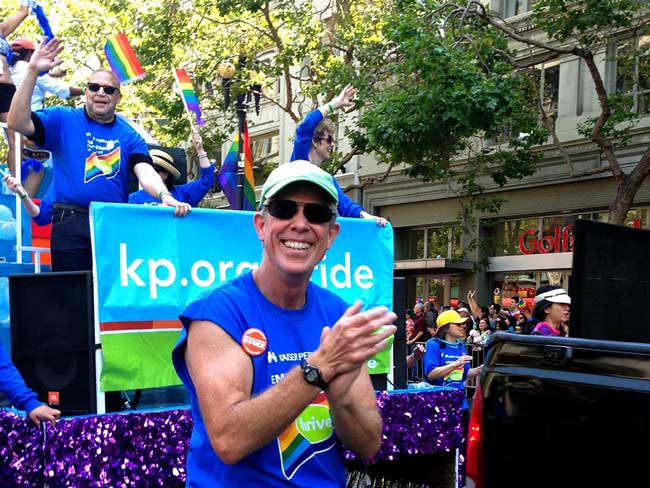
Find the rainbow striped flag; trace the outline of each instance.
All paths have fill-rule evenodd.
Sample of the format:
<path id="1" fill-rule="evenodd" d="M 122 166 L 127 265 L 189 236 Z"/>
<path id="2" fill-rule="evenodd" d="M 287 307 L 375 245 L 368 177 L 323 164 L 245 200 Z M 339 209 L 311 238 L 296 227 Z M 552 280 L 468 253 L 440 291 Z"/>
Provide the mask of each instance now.
<path id="1" fill-rule="evenodd" d="M 124 33 L 119 33 L 108 38 L 105 44 L 104 49 L 105 54 L 112 71 L 122 84 L 144 78 L 145 73 L 138 60 Z"/>
<path id="2" fill-rule="evenodd" d="M 218 175 L 217 176 L 218 181 L 230 205 L 231 209 L 255 211 L 256 207 L 255 186 L 252 165 L 252 155 L 250 145 L 250 140 L 246 121 L 244 121 L 242 132 L 244 159 L 244 169 L 243 188 L 242 209 L 239 208 L 239 203 L 237 187 L 237 173 L 239 154 L 239 132 L 235 133 L 234 139 L 229 151 L 225 157 Z"/>
<path id="3" fill-rule="evenodd" d="M 197 124 L 199 126 L 204 125 L 201 115 L 201 107 L 200 109 L 198 98 L 193 88 L 192 83 L 187 73 L 184 69 L 175 69 L 175 77 L 181 92 L 181 96 L 184 104 L 187 111 L 195 113 Z"/>

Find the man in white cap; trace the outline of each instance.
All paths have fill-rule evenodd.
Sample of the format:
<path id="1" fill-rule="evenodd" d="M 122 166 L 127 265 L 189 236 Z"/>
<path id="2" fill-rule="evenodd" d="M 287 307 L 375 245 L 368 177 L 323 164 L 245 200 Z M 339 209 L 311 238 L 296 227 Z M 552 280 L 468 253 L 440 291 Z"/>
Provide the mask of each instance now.
<path id="1" fill-rule="evenodd" d="M 180 317 L 184 327 L 172 357 L 177 372 L 190 392 L 194 427 L 187 460 L 187 486 L 209 486 L 214 487 L 253 486 L 344 487 L 346 478 L 341 449 L 342 442 L 363 460 L 372 457 L 380 447 L 382 427 L 374 392 L 365 364 L 366 360 L 384 348 L 388 337 L 395 333 L 395 315 L 382 306 L 362 312 L 360 301 L 350 306 L 334 294 L 309 281 L 314 268 L 319 263 L 339 232 L 339 225 L 336 221 L 337 194 L 330 175 L 306 160 L 282 165 L 271 173 L 262 189 L 260 211 L 254 215 L 253 223 L 263 248 L 262 262 L 258 269 L 231 280 L 189 306 Z"/>

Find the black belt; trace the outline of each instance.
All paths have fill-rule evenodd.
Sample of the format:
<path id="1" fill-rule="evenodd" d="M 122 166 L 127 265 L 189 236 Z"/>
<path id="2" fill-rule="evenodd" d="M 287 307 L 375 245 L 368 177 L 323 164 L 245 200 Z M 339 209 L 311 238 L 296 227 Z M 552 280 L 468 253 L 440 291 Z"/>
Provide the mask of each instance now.
<path id="1" fill-rule="evenodd" d="M 62 203 L 54 203 L 53 207 L 56 211 L 56 209 L 68 210 L 76 212 L 87 215 L 89 213 L 88 208 L 79 206 L 78 205 Z"/>

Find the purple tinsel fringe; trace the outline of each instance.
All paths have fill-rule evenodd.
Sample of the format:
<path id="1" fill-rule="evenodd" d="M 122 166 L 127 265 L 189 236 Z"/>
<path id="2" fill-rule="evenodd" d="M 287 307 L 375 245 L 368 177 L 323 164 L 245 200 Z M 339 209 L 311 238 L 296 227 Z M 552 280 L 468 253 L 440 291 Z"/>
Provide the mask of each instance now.
<path id="1" fill-rule="evenodd" d="M 0 412 L 0 487 L 32 488 L 47 483 L 50 488 L 69 487 L 81 488 L 107 487 L 124 488 L 162 486 L 168 487 L 185 486 L 185 456 L 192 428 L 191 414 L 188 409 L 60 419 L 55 428 L 48 425 L 44 435 L 26 418 L 7 411 Z M 401 457 L 449 451 L 459 446 L 462 438 L 461 412 L 462 392 L 443 389 L 414 392 L 378 392 L 377 400 L 383 420 L 383 443 L 373 461 L 394 461 Z M 355 455 L 346 450 L 345 458 L 352 461 Z"/>

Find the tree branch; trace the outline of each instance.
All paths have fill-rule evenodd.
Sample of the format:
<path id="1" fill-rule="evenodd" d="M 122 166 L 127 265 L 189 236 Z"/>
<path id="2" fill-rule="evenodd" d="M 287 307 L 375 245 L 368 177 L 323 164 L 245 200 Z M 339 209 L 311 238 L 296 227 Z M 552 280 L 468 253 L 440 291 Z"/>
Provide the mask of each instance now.
<path id="1" fill-rule="evenodd" d="M 592 130 L 592 138 L 602 150 L 608 162 L 611 171 L 615 179 L 620 182 L 624 180 L 626 176 L 619 165 L 612 143 L 603 135 L 603 128 L 611 115 L 611 109 L 603 81 L 593 56 L 592 52 L 582 52 L 580 57 L 584 60 L 590 72 L 601 107 L 601 111 Z"/>
<path id="2" fill-rule="evenodd" d="M 359 184 L 354 184 L 346 186 L 346 188 L 342 191 L 347 192 L 354 189 L 362 189 L 369 185 L 370 185 L 384 181 L 389 175 L 393 168 L 393 163 L 390 163 L 386 170 L 381 176 L 377 177 L 369 177 Z"/>
<path id="3" fill-rule="evenodd" d="M 603 166 L 589 170 L 587 170 L 580 172 L 576 173 L 572 173 L 571 176 L 574 178 L 578 178 L 590 176 L 604 173 L 609 172 L 612 170 L 607 166 Z"/>
<path id="4" fill-rule="evenodd" d="M 570 176 L 575 176 L 575 171 L 573 163 L 563 144 L 560 141 L 555 129 L 555 125 L 548 115 L 543 105 L 543 101 L 538 93 L 537 101 L 542 123 L 550 133 L 555 147 L 556 147 L 568 167 Z"/>
<path id="5" fill-rule="evenodd" d="M 270 11 L 270 0 L 266 0 L 264 7 L 262 9 L 263 14 L 269 28 L 271 37 L 278 51 L 278 55 L 284 53 L 284 45 L 278 31 L 271 18 Z M 292 113 L 293 97 L 293 87 L 290 72 L 290 68 L 285 62 L 282 67 L 284 82 L 285 82 L 286 100 L 282 109 L 288 114 Z"/>
<path id="6" fill-rule="evenodd" d="M 650 146 L 648 146 L 645 151 L 638 163 L 634 169 L 629 176 L 632 181 L 632 184 L 640 186 L 645 179 L 650 175 Z"/>

